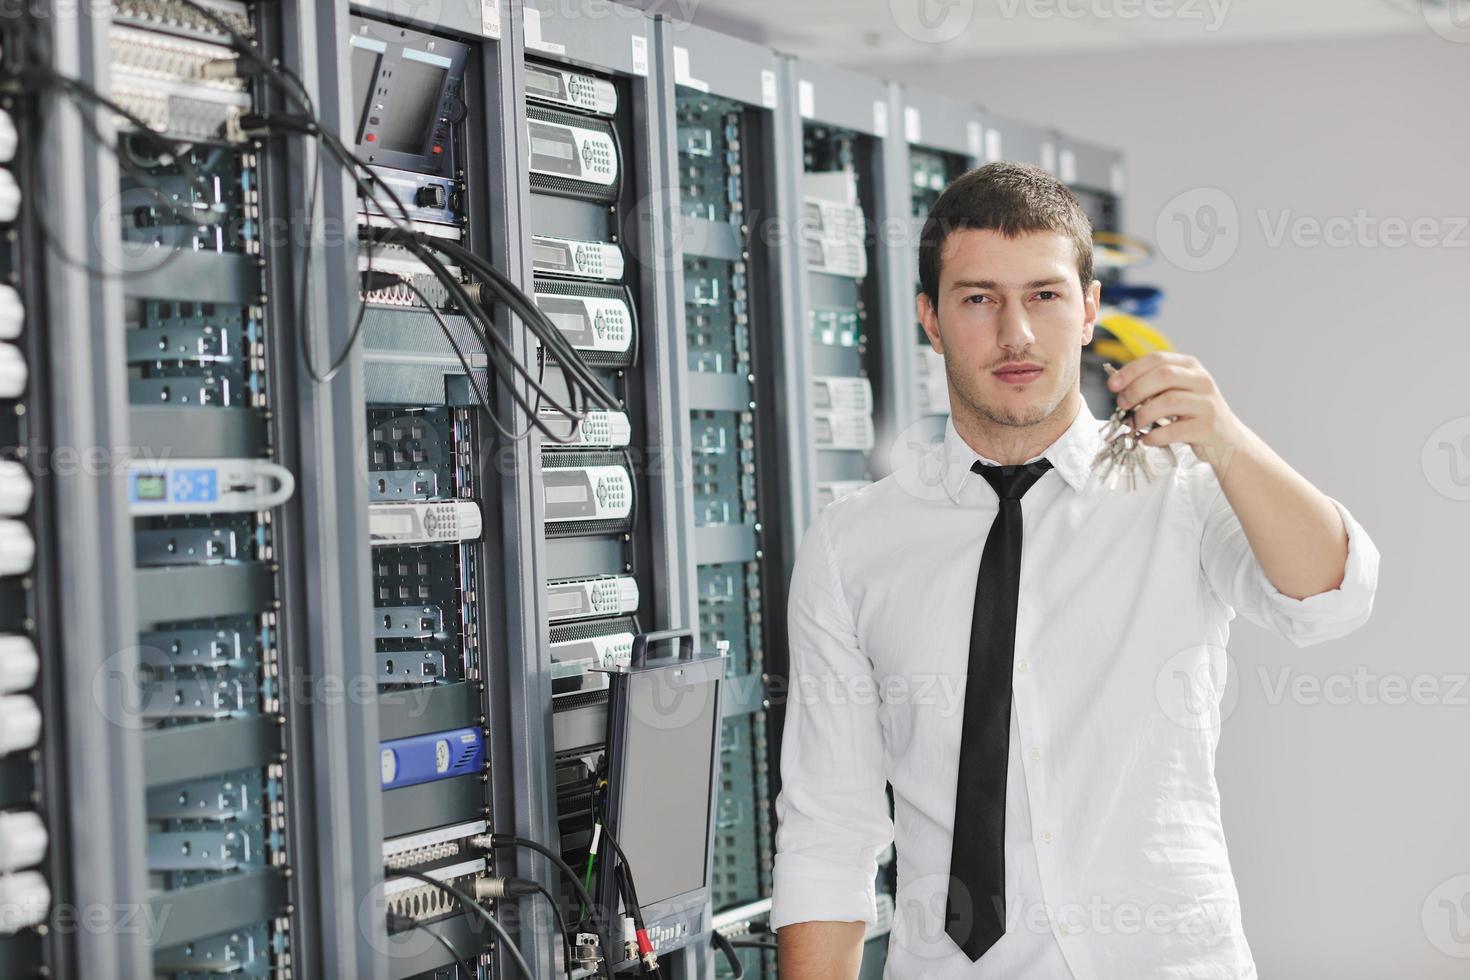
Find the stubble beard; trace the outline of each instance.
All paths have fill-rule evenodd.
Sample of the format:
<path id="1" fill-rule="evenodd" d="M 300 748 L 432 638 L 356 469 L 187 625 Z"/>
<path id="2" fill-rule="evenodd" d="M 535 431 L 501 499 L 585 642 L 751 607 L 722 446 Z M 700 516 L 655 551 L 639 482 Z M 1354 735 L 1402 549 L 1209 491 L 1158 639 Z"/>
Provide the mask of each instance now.
<path id="1" fill-rule="evenodd" d="M 1060 366 L 1068 374 L 1056 388 L 1054 396 L 1045 403 L 1023 411 L 1018 411 L 989 403 L 984 399 L 982 379 L 971 369 L 959 368 L 946 357 L 946 371 L 949 381 L 959 398 L 974 418 L 994 426 L 1008 428 L 1028 428 L 1042 423 L 1058 411 L 1066 399 L 1068 393 L 1078 387 L 1080 364 L 1075 362 L 1060 364 L 1056 361 L 1049 363 L 1048 368 Z"/>

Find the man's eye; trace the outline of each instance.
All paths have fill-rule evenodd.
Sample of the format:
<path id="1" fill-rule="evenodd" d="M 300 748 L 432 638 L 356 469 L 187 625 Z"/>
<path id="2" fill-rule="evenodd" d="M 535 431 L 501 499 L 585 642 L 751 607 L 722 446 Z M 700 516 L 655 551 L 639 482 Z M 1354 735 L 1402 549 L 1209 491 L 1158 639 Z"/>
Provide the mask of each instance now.
<path id="1" fill-rule="evenodd" d="M 1038 299 L 1049 300 L 1059 298 L 1059 294 L 1053 291 L 1041 291 L 1036 294 Z"/>
<path id="2" fill-rule="evenodd" d="M 978 305 L 978 304 L 991 298 L 983 294 L 977 294 L 966 298 L 964 302 Z"/>

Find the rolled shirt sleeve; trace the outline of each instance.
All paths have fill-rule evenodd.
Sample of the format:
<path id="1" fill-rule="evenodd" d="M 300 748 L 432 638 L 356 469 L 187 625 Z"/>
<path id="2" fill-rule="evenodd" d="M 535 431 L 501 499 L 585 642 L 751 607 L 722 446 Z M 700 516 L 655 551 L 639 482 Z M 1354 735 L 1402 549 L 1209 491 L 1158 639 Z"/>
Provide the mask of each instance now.
<path id="1" fill-rule="evenodd" d="M 872 665 L 859 647 L 852 614 L 841 585 L 831 537 L 831 507 L 814 522 L 799 548 L 789 592 L 788 615 L 790 671 L 781 760 L 782 789 L 774 805 L 778 819 L 771 928 L 807 921 L 876 921 L 874 881 L 878 854 L 892 842 L 893 829 L 887 805 L 883 739 Z"/>
<path id="2" fill-rule="evenodd" d="M 1378 577 L 1379 552 L 1365 530 L 1339 501 L 1329 498 L 1342 518 L 1348 540 L 1348 553 L 1340 586 L 1299 600 L 1281 593 L 1272 583 L 1252 551 L 1243 527 L 1216 481 L 1205 515 L 1201 546 L 1201 568 L 1212 589 L 1226 603 L 1251 622 L 1282 634 L 1299 648 L 1340 637 L 1362 626 L 1370 618 Z"/>

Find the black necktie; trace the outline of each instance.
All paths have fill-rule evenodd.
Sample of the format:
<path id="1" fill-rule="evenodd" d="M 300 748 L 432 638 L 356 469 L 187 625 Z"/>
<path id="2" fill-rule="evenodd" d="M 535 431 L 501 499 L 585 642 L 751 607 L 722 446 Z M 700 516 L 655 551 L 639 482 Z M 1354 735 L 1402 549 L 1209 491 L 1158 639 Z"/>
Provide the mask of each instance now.
<path id="1" fill-rule="evenodd" d="M 976 589 L 970 641 L 946 915 L 946 932 L 972 960 L 977 960 L 1005 933 L 1005 807 L 1012 693 L 1012 677 L 1023 532 L 1021 498 L 1052 465 L 1044 459 L 1026 465 L 999 467 L 976 462 L 971 470 L 989 481 L 999 499 L 999 510 L 984 545 Z"/>

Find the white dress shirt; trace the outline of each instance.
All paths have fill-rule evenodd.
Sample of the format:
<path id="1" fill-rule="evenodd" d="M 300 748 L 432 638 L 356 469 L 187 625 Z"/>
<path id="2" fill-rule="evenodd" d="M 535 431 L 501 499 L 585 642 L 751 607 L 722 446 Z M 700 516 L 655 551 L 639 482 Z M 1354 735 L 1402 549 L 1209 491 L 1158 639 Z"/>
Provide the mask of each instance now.
<path id="1" fill-rule="evenodd" d="M 1341 587 L 1299 601 L 1275 590 L 1258 563 L 1211 467 L 1181 445 L 1179 466 L 1136 491 L 1102 489 L 1090 474 L 1101 426 L 1084 404 L 1068 430 L 1042 454 L 1054 466 L 1026 493 L 1006 800 L 1005 935 L 974 963 L 947 937 L 944 924 L 973 599 L 984 542 L 998 509 L 995 492 L 969 469 L 977 457 L 949 421 L 944 442 L 920 449 L 897 472 L 824 508 L 801 542 L 789 594 L 790 684 L 782 754 L 772 928 L 803 921 L 875 921 L 875 858 L 893 841 L 897 852 L 897 895 L 886 976 L 892 980 L 1245 980 L 1256 976 L 1227 852 L 1214 770 L 1229 623 L 1236 611 L 1302 646 L 1341 636 L 1367 621 L 1376 585 L 1379 553 L 1365 532 L 1338 502 L 1350 544 Z M 894 816 L 890 822 L 885 782 L 893 784 Z"/>

